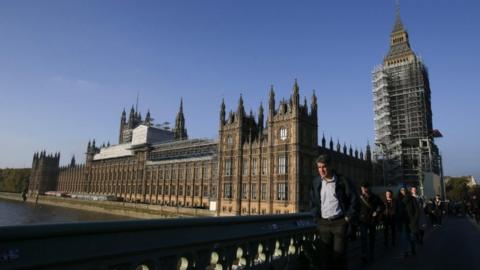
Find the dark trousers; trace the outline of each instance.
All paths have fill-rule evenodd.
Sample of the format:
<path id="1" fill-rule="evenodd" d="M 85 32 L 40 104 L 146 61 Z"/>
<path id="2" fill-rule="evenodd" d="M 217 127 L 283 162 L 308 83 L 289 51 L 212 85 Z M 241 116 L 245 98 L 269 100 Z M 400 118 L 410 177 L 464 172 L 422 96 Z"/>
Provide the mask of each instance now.
<path id="1" fill-rule="evenodd" d="M 319 232 L 321 249 L 320 247 L 321 257 L 321 269 L 332 269 L 347 270 L 347 261 L 345 252 L 346 250 L 346 242 L 347 238 L 346 235 L 348 223 L 343 218 L 339 218 L 339 219 L 331 221 L 320 219 L 317 227 Z"/>
<path id="2" fill-rule="evenodd" d="M 396 225 L 393 219 L 394 218 L 385 218 L 383 222 L 384 230 L 384 243 L 385 247 L 388 247 L 389 246 L 389 242 L 391 242 L 392 246 L 395 246 L 396 238 Z"/>
<path id="3" fill-rule="evenodd" d="M 401 222 L 398 227 L 399 235 L 399 240 L 401 244 L 404 254 L 408 254 L 410 251 L 412 254 L 416 252 L 415 248 L 415 240 L 414 242 L 415 236 L 415 232 L 412 232 L 407 223 L 403 222 Z"/>
<path id="4" fill-rule="evenodd" d="M 361 222 L 360 225 L 360 231 L 362 258 L 367 259 L 373 259 L 374 253 L 375 244 L 376 232 L 376 228 L 375 224 L 369 223 L 365 223 Z"/>
<path id="5" fill-rule="evenodd" d="M 436 223 L 439 225 L 443 224 L 442 223 L 442 214 L 440 213 L 441 214 L 436 214 Z"/>
<path id="6" fill-rule="evenodd" d="M 416 241 L 421 245 L 423 245 L 424 231 L 425 233 L 424 229 L 419 229 L 415 234 Z"/>

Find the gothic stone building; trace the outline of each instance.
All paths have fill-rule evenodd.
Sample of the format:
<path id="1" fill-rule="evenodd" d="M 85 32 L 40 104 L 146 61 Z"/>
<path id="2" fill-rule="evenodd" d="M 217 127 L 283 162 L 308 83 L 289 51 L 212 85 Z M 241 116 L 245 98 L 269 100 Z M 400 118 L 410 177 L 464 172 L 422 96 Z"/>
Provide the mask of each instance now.
<path id="1" fill-rule="evenodd" d="M 355 156 L 351 147 L 348 154 L 345 143 L 342 153 L 339 142 L 335 151 L 331 138 L 329 149 L 323 137 L 322 145 L 318 146 L 317 97 L 313 93 L 309 107 L 306 98 L 301 105 L 298 85 L 295 80 L 291 97 L 287 100 L 281 100 L 277 107 L 273 86 L 270 91 L 266 121 L 264 117 L 264 110 L 261 103 L 256 117 L 245 112 L 242 96 L 236 109 L 226 114 L 225 103 L 221 103 L 218 140 L 198 139 L 188 139 L 182 102 L 172 131 L 153 127 L 149 112 L 145 119 L 132 107 L 127 122 L 125 110 L 121 117 L 119 140 L 117 145 L 97 147 L 94 141 L 88 143 L 85 164 L 76 165 L 74 158 L 69 166 L 58 168 L 58 161 L 48 163 L 45 153 L 34 155 L 34 173 L 29 184 L 31 192 L 53 190 L 77 194 L 91 194 L 112 195 L 127 201 L 175 206 L 208 208 L 220 215 L 274 214 L 299 212 L 308 209 L 310 184 L 315 173 L 314 160 L 319 153 L 330 153 L 339 172 L 358 182 L 367 181 L 375 182 L 379 175 L 378 166 L 372 162 L 369 145 L 365 157 L 355 149 Z M 48 177 L 50 184 L 39 189 Z"/>

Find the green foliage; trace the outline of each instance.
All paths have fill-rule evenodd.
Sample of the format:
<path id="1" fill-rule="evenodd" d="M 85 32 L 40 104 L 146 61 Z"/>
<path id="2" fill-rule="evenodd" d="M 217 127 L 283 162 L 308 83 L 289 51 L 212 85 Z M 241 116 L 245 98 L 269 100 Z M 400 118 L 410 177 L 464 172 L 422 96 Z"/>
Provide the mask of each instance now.
<path id="1" fill-rule="evenodd" d="M 14 192 L 21 193 L 24 189 L 28 188 L 28 183 L 30 175 L 31 169 L 29 168 L 15 169 L 11 169 L 8 168 L 4 169 L 0 169 L 0 191 L 7 192 Z"/>
<path id="2" fill-rule="evenodd" d="M 466 200 L 468 197 L 469 189 L 467 185 L 468 181 L 468 179 L 464 177 L 452 177 L 448 182 L 445 187 L 446 188 L 447 198 L 451 200 L 452 201 L 457 201 L 455 202 Z"/>

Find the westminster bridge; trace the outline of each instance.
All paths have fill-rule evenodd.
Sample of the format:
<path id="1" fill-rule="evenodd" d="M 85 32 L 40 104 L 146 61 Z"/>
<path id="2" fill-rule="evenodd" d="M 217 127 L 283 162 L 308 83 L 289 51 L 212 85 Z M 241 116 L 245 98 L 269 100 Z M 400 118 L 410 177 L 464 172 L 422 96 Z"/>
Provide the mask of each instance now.
<path id="1" fill-rule="evenodd" d="M 315 224 L 310 214 L 289 214 L 287 215 L 169 219 L 159 220 L 92 222 L 63 224 L 29 225 L 0 227 L 0 269 L 96 269 L 121 270 L 179 269 L 183 270 L 196 269 L 218 270 L 225 269 L 308 269 L 307 249 L 312 254 L 319 254 L 312 247 L 317 238 Z M 375 262 L 367 265 L 360 264 L 359 256 L 358 241 L 350 243 L 348 251 L 350 269 L 410 269 L 480 269 L 480 256 L 476 255 L 480 241 L 480 228 L 467 218 L 452 217 L 445 220 L 444 225 L 427 231 L 424 246 L 419 248 L 417 255 L 406 259 L 398 257 L 399 248 L 385 250 L 378 242 Z"/>

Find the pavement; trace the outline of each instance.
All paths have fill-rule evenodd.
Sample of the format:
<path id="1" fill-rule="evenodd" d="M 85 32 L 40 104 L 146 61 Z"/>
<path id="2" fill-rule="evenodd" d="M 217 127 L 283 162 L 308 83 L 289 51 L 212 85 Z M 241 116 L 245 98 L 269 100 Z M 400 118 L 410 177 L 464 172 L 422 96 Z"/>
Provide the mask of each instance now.
<path id="1" fill-rule="evenodd" d="M 429 229 L 425 234 L 423 246 L 417 246 L 417 255 L 407 257 L 403 259 L 403 253 L 398 246 L 396 248 L 384 249 L 382 243 L 378 243 L 376 248 L 375 259 L 367 264 L 363 264 L 358 260 L 352 261 L 350 265 L 350 269 L 355 270 L 413 270 L 420 269 L 425 270 L 429 269 L 438 270 L 448 269 L 461 270 L 480 270 L 480 226 L 473 220 L 467 217 L 451 217 L 444 217 L 442 226 Z"/>

